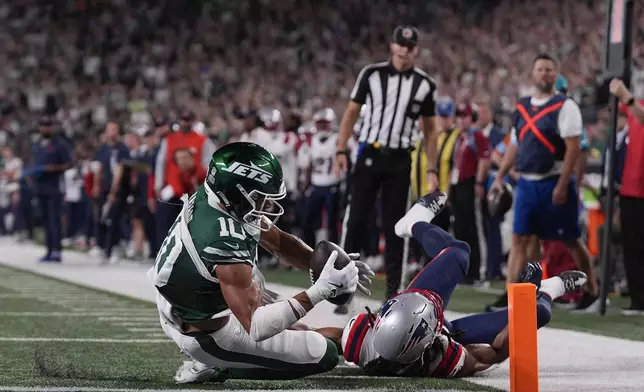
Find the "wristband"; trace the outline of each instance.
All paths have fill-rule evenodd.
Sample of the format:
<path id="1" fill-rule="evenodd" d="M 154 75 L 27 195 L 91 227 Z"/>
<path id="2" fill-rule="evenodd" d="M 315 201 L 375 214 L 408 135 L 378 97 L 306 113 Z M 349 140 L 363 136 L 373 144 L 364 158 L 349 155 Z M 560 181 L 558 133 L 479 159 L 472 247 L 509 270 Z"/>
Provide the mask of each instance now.
<path id="1" fill-rule="evenodd" d="M 313 306 L 322 301 L 327 299 L 329 294 L 328 291 L 321 287 L 319 282 L 315 282 L 317 283 L 313 285 L 308 289 L 305 292 L 309 298 Z"/>
<path id="2" fill-rule="evenodd" d="M 633 97 L 632 97 L 627 101 L 626 106 L 631 107 L 635 102 L 635 98 Z"/>
<path id="3" fill-rule="evenodd" d="M 436 169 L 428 169 L 427 171 L 428 175 L 429 173 L 433 173 L 438 176 L 439 175 L 439 171 Z"/>
<path id="4" fill-rule="evenodd" d="M 348 157 L 348 152 L 345 150 L 340 150 L 336 151 L 336 156 L 340 155 L 344 155 Z"/>

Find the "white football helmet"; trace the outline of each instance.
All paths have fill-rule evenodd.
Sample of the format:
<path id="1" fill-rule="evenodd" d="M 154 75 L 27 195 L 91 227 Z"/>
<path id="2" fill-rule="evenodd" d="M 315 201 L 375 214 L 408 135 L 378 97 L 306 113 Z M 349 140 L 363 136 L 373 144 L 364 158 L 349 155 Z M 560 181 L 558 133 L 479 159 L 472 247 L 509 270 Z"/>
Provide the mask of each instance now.
<path id="1" fill-rule="evenodd" d="M 264 125 L 264 129 L 268 131 L 283 131 L 283 121 L 282 116 L 280 111 L 276 109 L 265 109 L 260 111 L 259 115 L 260 119 Z"/>
<path id="2" fill-rule="evenodd" d="M 317 111 L 313 116 L 313 121 L 315 128 L 318 132 L 332 132 L 337 130 L 337 117 L 333 109 L 329 108 L 325 108 Z"/>
<path id="3" fill-rule="evenodd" d="M 298 134 L 304 136 L 309 135 L 315 133 L 316 129 L 314 124 L 311 122 L 308 122 L 304 123 L 298 127 Z"/>
<path id="4" fill-rule="evenodd" d="M 416 292 L 407 292 L 391 299 L 382 307 L 374 323 L 374 348 L 379 355 L 387 360 L 406 364 L 414 362 L 422 355 L 426 348 L 433 343 L 442 326 L 440 319 L 441 312 L 437 305 L 421 294 Z"/>

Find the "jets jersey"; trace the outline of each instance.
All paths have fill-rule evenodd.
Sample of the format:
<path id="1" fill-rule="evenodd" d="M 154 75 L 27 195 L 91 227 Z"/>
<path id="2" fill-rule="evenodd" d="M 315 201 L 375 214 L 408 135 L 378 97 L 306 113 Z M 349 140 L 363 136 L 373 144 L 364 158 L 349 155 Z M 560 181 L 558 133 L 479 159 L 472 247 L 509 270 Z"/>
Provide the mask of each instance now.
<path id="1" fill-rule="evenodd" d="M 221 291 L 217 277 L 217 267 L 221 265 L 244 264 L 255 267 L 260 231 L 242 223 L 227 213 L 214 193 L 202 185 L 190 199 L 184 196 L 184 207 L 171 228 L 158 254 L 154 265 L 148 273 L 148 277 L 171 306 L 162 312 L 169 320 L 189 322 L 199 321 L 225 315 L 230 313 Z"/>

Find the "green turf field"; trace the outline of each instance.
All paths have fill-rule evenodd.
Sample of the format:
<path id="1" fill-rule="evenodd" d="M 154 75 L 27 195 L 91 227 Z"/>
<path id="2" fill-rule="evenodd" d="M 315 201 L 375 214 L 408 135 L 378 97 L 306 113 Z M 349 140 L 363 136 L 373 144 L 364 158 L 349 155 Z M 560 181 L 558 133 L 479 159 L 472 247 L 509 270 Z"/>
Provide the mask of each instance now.
<path id="1" fill-rule="evenodd" d="M 557 328 L 568 329 L 627 339 L 644 341 L 644 317 L 634 317 L 622 316 L 619 312 L 619 308 L 628 306 L 628 301 L 618 296 L 611 296 L 612 303 L 605 316 L 595 314 L 573 315 L 566 311 L 559 309 L 554 309 L 552 319 L 548 326 Z M 448 309 L 455 312 L 472 313 L 482 312 L 487 304 L 492 303 L 498 295 L 466 286 L 458 286 L 451 298 Z M 299 287 L 304 287 L 309 284 L 308 274 L 295 270 L 266 270 L 262 272 L 268 281 Z M 385 289 L 385 282 L 382 277 L 378 277 L 373 281 L 372 292 L 372 298 L 379 299 L 384 299 Z M 500 284 L 495 288 L 499 289 L 505 285 Z"/>
<path id="2" fill-rule="evenodd" d="M 181 388 L 172 382 L 173 374 L 183 359 L 177 347 L 163 333 L 159 325 L 156 307 L 152 304 L 82 287 L 26 272 L 0 266 L 0 386 L 1 391 L 14 387 L 28 387 L 40 391 L 55 387 L 79 391 L 95 388 L 166 389 Z M 459 380 L 383 378 L 370 378 L 363 376 L 359 370 L 342 365 L 327 374 L 294 381 L 265 381 L 229 380 L 224 383 L 198 386 L 205 389 L 227 390 L 282 389 L 299 390 L 324 389 L 363 390 L 384 389 L 400 391 L 439 390 L 462 390 L 493 391 L 494 389 Z"/>

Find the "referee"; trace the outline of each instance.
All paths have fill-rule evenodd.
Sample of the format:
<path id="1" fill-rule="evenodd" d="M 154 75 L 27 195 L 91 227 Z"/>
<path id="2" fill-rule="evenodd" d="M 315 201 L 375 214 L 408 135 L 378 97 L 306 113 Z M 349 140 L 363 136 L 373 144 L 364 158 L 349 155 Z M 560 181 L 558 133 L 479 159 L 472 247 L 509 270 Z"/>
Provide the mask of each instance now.
<path id="1" fill-rule="evenodd" d="M 436 173 L 436 140 L 434 130 L 435 103 L 437 90 L 435 81 L 422 71 L 414 67 L 414 61 L 418 54 L 418 30 L 410 26 L 399 26 L 394 31 L 390 46 L 391 58 L 385 62 L 371 64 L 364 67 L 358 76 L 342 121 L 337 146 L 335 169 L 337 173 L 346 173 L 348 166 L 347 144 L 363 104 L 366 108 L 360 129 L 357 159 L 353 172 L 350 200 L 343 225 L 342 246 L 349 252 L 360 252 L 365 231 L 371 213 L 375 213 L 374 204 L 380 190 L 383 204 L 383 226 L 386 242 L 385 262 L 387 281 L 387 298 L 396 295 L 401 282 L 403 251 L 403 240 L 395 235 L 394 225 L 405 214 L 410 183 L 411 160 L 410 156 L 414 146 L 412 138 L 420 126 L 423 132 L 428 157 L 429 189 L 436 189 L 438 179 Z"/>

